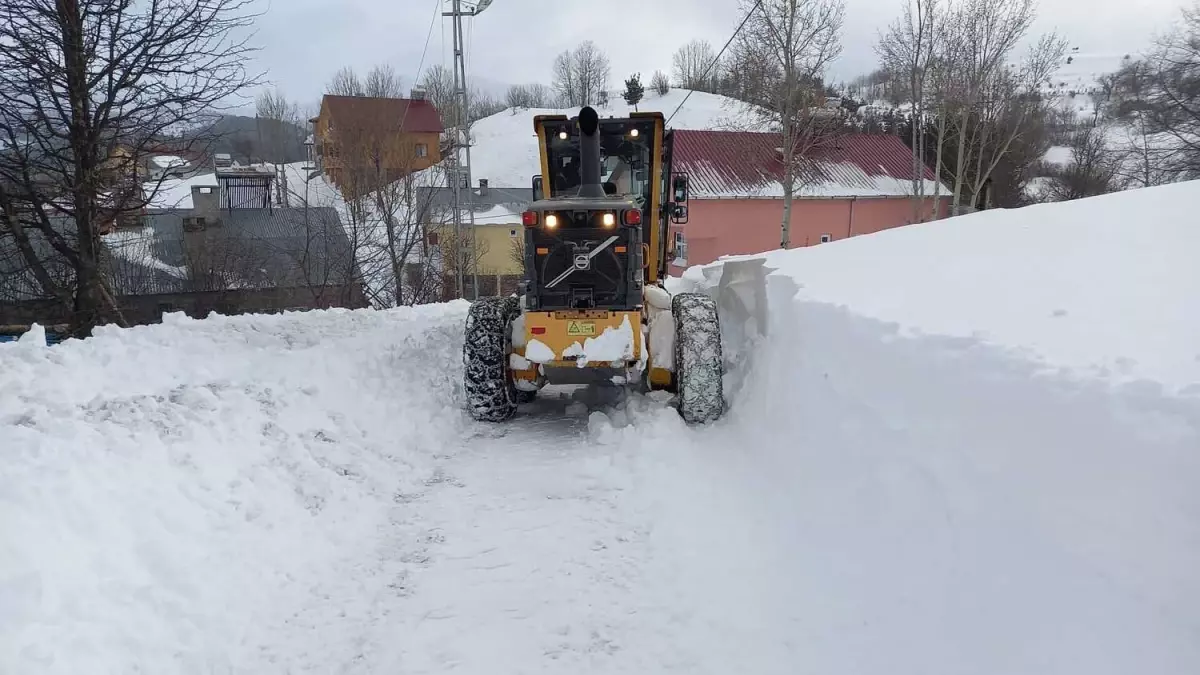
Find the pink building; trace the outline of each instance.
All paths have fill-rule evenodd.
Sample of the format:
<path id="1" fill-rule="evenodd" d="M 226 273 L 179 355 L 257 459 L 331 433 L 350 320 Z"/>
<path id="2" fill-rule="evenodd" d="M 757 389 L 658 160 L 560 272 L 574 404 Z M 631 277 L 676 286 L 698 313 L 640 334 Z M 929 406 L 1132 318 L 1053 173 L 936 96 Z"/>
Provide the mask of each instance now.
<path id="1" fill-rule="evenodd" d="M 688 265 L 709 263 L 724 255 L 758 253 L 779 248 L 783 207 L 779 134 L 744 132 L 678 130 L 674 131 L 673 170 L 689 174 L 689 222 L 671 227 L 677 254 L 671 272 L 678 275 Z M 802 247 L 913 223 L 911 151 L 897 136 L 847 133 L 814 153 L 819 169 L 794 198 L 791 216 L 791 247 Z M 933 213 L 934 174 L 928 167 L 924 168 L 925 213 Z M 937 213 L 944 218 L 948 208 L 948 189 L 942 185 Z"/>

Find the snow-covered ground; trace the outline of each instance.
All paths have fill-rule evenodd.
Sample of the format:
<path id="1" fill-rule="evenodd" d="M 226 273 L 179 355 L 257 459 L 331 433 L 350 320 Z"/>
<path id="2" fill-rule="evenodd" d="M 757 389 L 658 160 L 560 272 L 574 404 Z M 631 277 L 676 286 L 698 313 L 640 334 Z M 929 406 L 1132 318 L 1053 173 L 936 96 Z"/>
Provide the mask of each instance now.
<path id="1" fill-rule="evenodd" d="M 1060 107 L 1065 110 L 1072 110 L 1081 118 L 1090 118 L 1094 113 L 1098 102 L 1097 97 L 1102 96 L 1101 79 L 1114 73 L 1141 55 L 1115 53 L 1099 51 L 1067 51 L 1060 66 L 1051 74 L 1049 83 L 1043 88 L 1044 92 L 1057 96 Z"/>
<path id="2" fill-rule="evenodd" d="M 770 256 L 768 336 L 730 346 L 729 414 L 713 426 L 689 429 L 658 395 L 621 398 L 615 390 L 546 392 L 508 425 L 469 422 L 460 392 L 463 303 L 408 309 L 180 320 L 44 347 L 33 338 L 0 349 L 0 673 L 732 673 L 1193 673 L 1200 670 L 1200 326 L 1192 311 L 1200 277 L 1187 255 L 1198 243 L 1182 205 L 1197 203 L 1199 182 L 1075 202 L 985 213 Z M 716 280 L 694 270 L 673 285 L 711 290 Z"/>

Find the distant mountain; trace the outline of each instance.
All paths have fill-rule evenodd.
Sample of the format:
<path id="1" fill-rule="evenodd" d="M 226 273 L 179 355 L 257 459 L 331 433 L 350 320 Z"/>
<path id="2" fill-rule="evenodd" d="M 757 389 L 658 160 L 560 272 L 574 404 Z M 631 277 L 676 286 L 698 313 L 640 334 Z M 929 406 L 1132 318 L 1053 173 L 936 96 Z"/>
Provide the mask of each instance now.
<path id="1" fill-rule="evenodd" d="M 227 115 L 220 118 L 210 129 L 203 132 L 205 137 L 212 136 L 216 139 L 211 144 L 211 153 L 229 153 L 236 162 L 245 163 L 262 161 L 274 163 L 288 163 L 302 161 L 308 157 L 304 142 L 308 134 L 304 126 L 284 123 L 247 116 Z M 184 137 L 199 137 L 201 131 Z"/>

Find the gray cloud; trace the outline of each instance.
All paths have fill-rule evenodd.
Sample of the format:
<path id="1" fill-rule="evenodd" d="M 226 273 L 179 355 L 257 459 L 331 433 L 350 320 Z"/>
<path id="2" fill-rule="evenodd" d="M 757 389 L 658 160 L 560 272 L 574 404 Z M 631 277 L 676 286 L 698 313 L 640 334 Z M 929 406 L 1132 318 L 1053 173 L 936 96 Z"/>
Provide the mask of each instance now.
<path id="1" fill-rule="evenodd" d="M 669 72 L 672 52 L 693 37 L 707 39 L 718 48 L 728 39 L 740 16 L 736 0 L 567 0 L 555 3 L 531 0 L 498 0 L 478 18 L 468 20 L 469 74 L 491 90 L 509 83 L 548 81 L 554 55 L 590 38 L 611 57 L 614 85 L 634 71 L 647 77 L 657 68 Z M 324 84 L 339 67 L 348 65 L 364 71 L 376 63 L 389 63 L 410 83 L 417 74 L 431 19 L 442 8 L 429 0 L 263 0 L 264 15 L 257 21 L 255 41 L 262 48 L 257 65 L 290 96 L 307 103 L 319 100 Z M 1057 29 L 1084 52 L 1133 53 L 1146 44 L 1152 31 L 1166 27 L 1181 5 L 1175 0 L 1142 0 L 1136 4 L 1120 0 L 1042 0 L 1037 32 Z M 835 79 L 853 77 L 875 67 L 873 47 L 878 30 L 900 12 L 900 0 L 848 0 L 843 54 L 830 73 Z M 436 17 L 423 64 L 451 63 L 451 37 L 447 20 Z"/>

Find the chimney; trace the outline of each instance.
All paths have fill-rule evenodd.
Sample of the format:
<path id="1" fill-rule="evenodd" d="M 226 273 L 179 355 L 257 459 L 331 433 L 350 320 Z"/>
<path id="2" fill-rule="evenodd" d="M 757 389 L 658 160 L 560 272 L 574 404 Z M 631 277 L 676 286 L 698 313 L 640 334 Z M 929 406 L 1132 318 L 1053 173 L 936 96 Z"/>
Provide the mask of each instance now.
<path id="1" fill-rule="evenodd" d="M 488 179 L 482 178 L 479 181 L 479 196 L 486 196 L 488 193 Z"/>
<path id="2" fill-rule="evenodd" d="M 215 185 L 193 185 L 191 189 L 193 205 L 193 217 L 202 218 L 201 224 L 205 227 L 216 226 L 220 225 L 220 188 Z"/>
<path id="3" fill-rule="evenodd" d="M 220 188 L 216 185 L 192 185 L 191 190 L 193 205 L 191 214 L 183 217 L 183 251 L 190 277 L 194 290 L 213 290 L 211 274 L 216 255 L 214 249 L 218 241 L 219 233 L 215 231 L 220 224 Z"/>
<path id="4" fill-rule="evenodd" d="M 421 87 L 415 87 L 411 89 L 410 95 L 410 99 L 416 101 L 424 101 L 426 98 L 426 92 L 425 88 Z"/>

